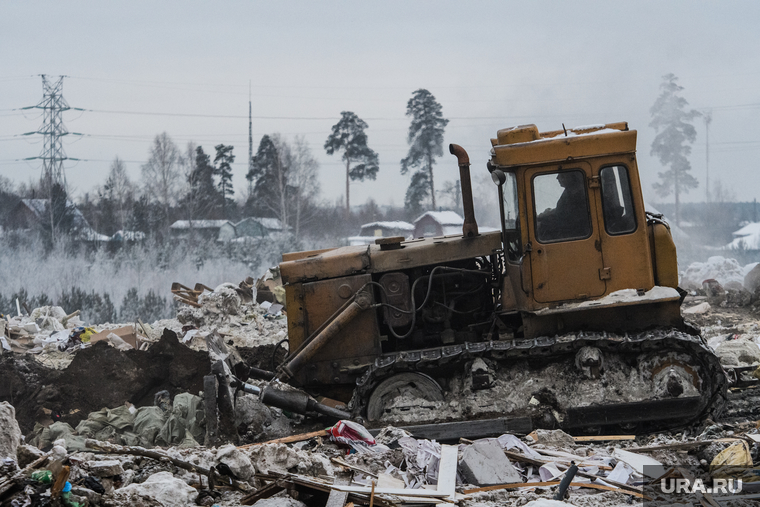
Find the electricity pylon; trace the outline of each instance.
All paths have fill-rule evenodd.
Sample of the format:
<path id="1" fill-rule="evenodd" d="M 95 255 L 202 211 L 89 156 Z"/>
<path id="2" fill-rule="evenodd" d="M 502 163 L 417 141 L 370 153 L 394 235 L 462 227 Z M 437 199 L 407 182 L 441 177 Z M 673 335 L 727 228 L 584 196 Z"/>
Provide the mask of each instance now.
<path id="1" fill-rule="evenodd" d="M 69 135 L 83 135 L 81 134 L 68 132 L 63 122 L 62 113 L 71 109 L 62 95 L 62 89 L 64 76 L 60 76 L 55 83 L 48 81 L 47 76 L 42 74 L 43 98 L 37 105 L 26 107 L 21 109 L 43 109 L 43 123 L 38 131 L 28 132 L 23 135 L 43 134 L 43 148 L 40 156 L 27 158 L 26 160 L 41 159 L 43 163 L 42 170 L 42 181 L 43 189 L 49 191 L 57 182 L 65 191 L 66 187 L 66 180 L 63 162 L 67 160 L 79 160 L 67 157 L 63 148 L 62 137 Z"/>

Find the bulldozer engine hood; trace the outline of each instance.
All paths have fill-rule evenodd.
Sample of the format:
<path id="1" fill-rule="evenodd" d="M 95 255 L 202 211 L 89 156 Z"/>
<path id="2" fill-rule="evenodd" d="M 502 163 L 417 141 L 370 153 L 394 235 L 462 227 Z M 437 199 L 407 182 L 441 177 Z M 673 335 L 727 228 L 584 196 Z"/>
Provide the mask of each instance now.
<path id="1" fill-rule="evenodd" d="M 501 248 L 501 233 L 497 231 L 482 234 L 469 238 L 464 238 L 460 235 L 415 239 L 389 245 L 348 246 L 332 249 L 283 254 L 280 270 L 283 283 L 288 284 L 328 279 L 363 273 L 380 273 L 429 265 L 445 264 L 454 261 L 490 255 Z"/>

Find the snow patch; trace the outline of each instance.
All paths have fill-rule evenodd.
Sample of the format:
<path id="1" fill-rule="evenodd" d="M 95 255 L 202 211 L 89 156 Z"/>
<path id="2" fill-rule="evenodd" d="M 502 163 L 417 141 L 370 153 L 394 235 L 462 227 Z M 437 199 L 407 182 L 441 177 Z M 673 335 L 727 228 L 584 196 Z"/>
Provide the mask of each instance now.
<path id="1" fill-rule="evenodd" d="M 696 262 L 692 263 L 683 274 L 681 280 L 681 286 L 686 289 L 695 289 L 702 288 L 702 281 L 709 279 L 716 279 L 724 288 L 738 290 L 742 289 L 745 275 L 744 271 L 740 264 L 734 258 L 725 258 L 721 256 L 712 256 L 704 263 Z"/>

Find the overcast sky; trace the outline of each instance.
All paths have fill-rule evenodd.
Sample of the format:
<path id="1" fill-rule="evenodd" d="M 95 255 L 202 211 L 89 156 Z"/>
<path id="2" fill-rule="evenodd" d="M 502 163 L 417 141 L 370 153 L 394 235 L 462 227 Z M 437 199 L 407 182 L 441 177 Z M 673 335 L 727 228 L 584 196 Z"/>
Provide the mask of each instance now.
<path id="1" fill-rule="evenodd" d="M 435 95 L 449 121 L 444 143 L 459 143 L 470 152 L 474 175 L 484 174 L 491 139 L 499 128 L 534 122 L 542 131 L 587 124 L 626 121 L 639 132 L 639 162 L 646 198 L 658 202 L 651 187 L 662 167 L 649 153 L 654 131 L 647 125 L 663 74 L 675 73 L 692 108 L 713 110 L 710 131 L 710 174 L 742 200 L 751 200 L 760 194 L 760 171 L 756 168 L 760 147 L 756 117 L 760 109 L 760 2 L 635 1 L 515 2 L 500 1 L 246 2 L 134 1 L 126 2 L 0 2 L 0 174 L 19 182 L 39 178 L 41 161 L 17 161 L 41 153 L 41 136 L 17 136 L 41 127 L 40 111 L 12 111 L 42 100 L 41 74 L 65 75 L 63 93 L 70 106 L 89 110 L 64 113 L 67 129 L 87 135 L 65 139 L 66 154 L 83 161 L 66 163 L 66 177 L 79 197 L 105 181 L 109 164 L 116 155 L 125 160 L 131 176 L 137 180 L 155 134 L 166 131 L 181 147 L 193 140 L 209 153 L 219 143 L 234 145 L 237 159 L 234 165 L 236 197 L 244 193 L 247 165 L 249 80 L 252 85 L 254 153 L 262 134 L 305 135 L 319 163 L 323 197 L 332 203 L 343 197 L 345 174 L 339 156 L 327 156 L 322 145 L 341 111 L 353 111 L 368 123 L 369 144 L 380 156 L 378 180 L 351 184 L 351 204 L 361 204 L 371 197 L 380 203 L 402 204 L 409 177 L 399 175 L 399 162 L 407 153 L 405 105 L 415 89 L 425 88 Z M 704 200 L 705 130 L 702 120 L 696 120 L 698 135 L 691 157 L 692 171 L 701 183 L 684 200 Z M 435 166 L 438 186 L 457 177 L 456 159 L 446 153 Z"/>

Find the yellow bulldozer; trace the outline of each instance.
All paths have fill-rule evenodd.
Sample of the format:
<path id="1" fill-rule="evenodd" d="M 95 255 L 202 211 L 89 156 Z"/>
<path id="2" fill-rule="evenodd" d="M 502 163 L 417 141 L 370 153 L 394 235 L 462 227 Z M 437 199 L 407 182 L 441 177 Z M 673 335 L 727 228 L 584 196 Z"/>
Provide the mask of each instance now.
<path id="1" fill-rule="evenodd" d="M 636 131 L 625 122 L 541 132 L 533 124 L 498 130 L 487 167 L 498 191 L 501 231 L 479 233 L 474 214 L 468 155 L 459 145 L 449 145 L 459 165 L 465 219 L 462 234 L 418 239 L 380 238 L 373 244 L 285 254 L 279 270 L 285 286 L 290 353 L 275 375 L 332 406 L 343 404 L 352 417 L 371 427 L 381 425 L 412 426 L 451 423 L 480 428 L 479 435 L 534 428 L 560 428 L 575 432 L 646 431 L 691 424 L 719 414 L 726 401 L 726 377 L 718 360 L 699 333 L 684 322 L 679 311 L 685 292 L 678 288 L 676 252 L 668 225 L 658 216 L 646 212 L 636 162 Z"/>

